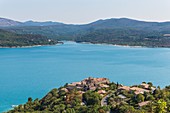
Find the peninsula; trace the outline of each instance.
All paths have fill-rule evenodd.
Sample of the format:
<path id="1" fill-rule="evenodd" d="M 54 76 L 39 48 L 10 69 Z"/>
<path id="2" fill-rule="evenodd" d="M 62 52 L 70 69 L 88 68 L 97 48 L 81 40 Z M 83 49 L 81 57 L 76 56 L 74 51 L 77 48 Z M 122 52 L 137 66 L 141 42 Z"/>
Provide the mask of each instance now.
<path id="1" fill-rule="evenodd" d="M 118 83 L 110 82 L 109 79 L 105 78 L 94 78 L 90 77 L 78 82 L 71 83 L 69 84 L 67 83 L 63 86 L 57 89 L 56 88 L 50 91 L 46 96 L 41 99 L 37 99 L 33 100 L 30 96 L 28 99 L 28 102 L 24 104 L 20 105 L 14 107 L 14 109 L 7 112 L 8 113 L 21 113 L 25 112 L 30 113 L 161 113 L 170 112 L 170 86 L 166 86 L 166 87 L 162 89 L 158 86 L 159 87 L 152 86 L 154 85 L 150 82 L 146 83 L 144 81 L 141 85 L 125 86 L 123 85 Z"/>

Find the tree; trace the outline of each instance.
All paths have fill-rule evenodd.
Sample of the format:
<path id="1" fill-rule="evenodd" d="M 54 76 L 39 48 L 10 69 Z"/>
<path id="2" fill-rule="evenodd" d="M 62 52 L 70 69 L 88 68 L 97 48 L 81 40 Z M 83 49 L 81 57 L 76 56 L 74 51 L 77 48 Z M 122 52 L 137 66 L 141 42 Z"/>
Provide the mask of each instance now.
<path id="1" fill-rule="evenodd" d="M 151 86 L 153 86 L 152 82 L 148 82 L 149 86 L 153 87 Z"/>
<path id="2" fill-rule="evenodd" d="M 104 106 L 99 108 L 100 111 L 98 112 L 103 113 L 107 113 L 105 112 L 110 111 L 110 106 Z"/>
<path id="3" fill-rule="evenodd" d="M 149 100 L 153 101 L 155 99 L 153 95 L 149 95 L 149 97 L 148 95 L 146 99 Z"/>
<path id="4" fill-rule="evenodd" d="M 143 102 L 145 98 L 142 94 L 138 94 L 136 98 L 137 102 L 140 103 L 138 102 Z"/>
<path id="5" fill-rule="evenodd" d="M 155 98 L 159 98 L 160 92 L 160 88 L 159 90 L 158 88 L 154 90 L 153 94 Z"/>
<path id="6" fill-rule="evenodd" d="M 118 83 L 116 84 L 112 82 L 111 84 L 110 82 L 110 89 L 113 90 L 117 89 L 119 84 Z"/>
<path id="7" fill-rule="evenodd" d="M 148 112 L 150 113 L 154 113 L 155 106 L 154 106 L 152 102 L 151 101 L 148 105 Z"/>
<path id="8" fill-rule="evenodd" d="M 68 108 L 67 110 L 66 108 L 66 113 L 75 113 L 75 110 L 72 108 Z"/>
<path id="9" fill-rule="evenodd" d="M 155 110 L 156 108 L 155 112 L 158 113 L 166 113 L 167 103 L 161 99 L 162 100 L 158 100 L 157 103 L 156 107 Z"/>
<path id="10" fill-rule="evenodd" d="M 33 99 L 30 97 L 28 98 L 28 102 L 32 102 Z"/>
<path id="11" fill-rule="evenodd" d="M 100 95 L 98 93 L 91 91 L 87 91 L 87 92 L 83 94 L 83 100 L 86 101 L 87 105 L 100 105 Z"/>
<path id="12" fill-rule="evenodd" d="M 125 105 L 124 105 L 120 107 L 118 111 L 120 112 L 118 113 L 135 113 L 135 110 L 133 106 Z"/>

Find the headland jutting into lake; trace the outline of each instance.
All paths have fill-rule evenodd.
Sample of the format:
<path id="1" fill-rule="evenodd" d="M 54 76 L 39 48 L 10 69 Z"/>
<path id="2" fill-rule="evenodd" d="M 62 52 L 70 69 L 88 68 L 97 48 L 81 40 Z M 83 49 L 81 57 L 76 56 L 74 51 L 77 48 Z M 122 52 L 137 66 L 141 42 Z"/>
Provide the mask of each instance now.
<path id="1" fill-rule="evenodd" d="M 153 113 L 151 112 L 157 113 L 161 113 L 170 112 L 170 86 L 167 86 L 161 90 L 159 86 L 158 87 L 154 86 L 151 82 L 145 83 L 147 82 L 143 82 L 142 84 L 130 86 L 125 86 L 119 83 L 110 82 L 109 79 L 105 78 L 96 78 L 90 77 L 78 82 L 74 82 L 69 84 L 67 83 L 63 86 L 52 90 L 44 97 L 41 100 L 37 99 L 33 100 L 30 96 L 28 99 L 27 103 L 16 106 L 15 106 L 13 110 L 8 111 L 8 113 L 21 113 L 25 112 L 30 113 L 81 113 L 110 113 L 108 112 L 115 113 Z"/>

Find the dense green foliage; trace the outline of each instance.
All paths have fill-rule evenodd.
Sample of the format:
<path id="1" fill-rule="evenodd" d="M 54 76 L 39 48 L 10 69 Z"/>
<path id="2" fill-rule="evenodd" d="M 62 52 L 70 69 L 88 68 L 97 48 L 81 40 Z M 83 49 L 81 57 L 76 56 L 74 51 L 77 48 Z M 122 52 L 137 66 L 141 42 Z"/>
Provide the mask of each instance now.
<path id="1" fill-rule="evenodd" d="M 84 94 L 83 98 L 81 97 L 83 96 L 79 94 L 78 91 L 75 90 L 68 93 L 65 92 L 59 89 L 54 89 L 48 93 L 44 98 L 40 100 L 36 99 L 33 101 L 32 102 L 32 98 L 28 98 L 28 102 L 27 103 L 23 105 L 19 105 L 18 107 L 14 108 L 14 110 L 9 111 L 9 113 L 22 112 L 20 113 L 24 112 L 31 113 L 35 112 L 40 113 L 65 113 L 63 112 L 70 113 L 91 113 L 94 111 L 95 113 L 99 111 L 97 110 L 102 110 L 103 112 L 106 108 L 107 111 L 107 107 L 101 107 L 100 105 L 100 101 L 101 97 L 96 93 L 91 91 Z M 83 105 L 82 104 L 82 99 L 86 100 L 87 100 L 88 105 L 87 106 Z"/>
<path id="2" fill-rule="evenodd" d="M 121 45 L 138 46 L 155 47 L 170 47 L 170 37 L 163 37 L 163 34 L 155 32 L 150 32 L 138 30 L 132 29 L 99 29 L 101 30 L 96 30 L 92 32 L 88 33 L 87 34 L 78 36 L 75 40 L 77 42 L 83 42 L 100 43 L 104 43 L 116 45 Z"/>
<path id="3" fill-rule="evenodd" d="M 26 104 L 20 105 L 12 110 L 8 111 L 8 113 L 105 113 L 109 112 L 116 113 L 165 113 L 170 112 L 170 86 L 165 87 L 164 89 L 156 88 L 150 83 L 148 83 L 149 87 L 147 89 L 150 92 L 146 92 L 137 94 L 133 91 L 124 90 L 120 90 L 121 85 L 113 83 L 108 83 L 109 87 L 101 89 L 104 90 L 108 93 L 104 95 L 97 94 L 99 89 L 93 90 L 88 90 L 84 92 L 86 93 L 81 93 L 80 89 L 75 88 L 69 91 L 65 90 L 67 86 L 67 84 L 63 87 L 58 88 L 60 89 L 54 89 L 48 93 L 45 97 L 40 100 L 36 99 L 35 98 L 34 102 L 32 98 L 28 98 L 28 102 Z M 102 99 L 104 98 L 107 97 L 106 101 L 107 105 L 102 105 Z M 132 86 L 132 87 L 145 89 L 143 86 L 139 85 L 134 85 L 136 86 Z M 122 95 L 127 98 L 121 98 L 120 94 L 121 95 Z M 143 103 L 146 103 L 142 105 L 139 105 L 143 102 Z"/>
<path id="4" fill-rule="evenodd" d="M 7 31 L 1 30 L 0 28 L 0 46 L 3 47 L 18 47 L 27 46 L 42 45 L 50 45 L 58 43 L 56 42 L 58 41 L 51 40 L 46 37 L 39 35 L 23 34 L 18 34 Z"/>

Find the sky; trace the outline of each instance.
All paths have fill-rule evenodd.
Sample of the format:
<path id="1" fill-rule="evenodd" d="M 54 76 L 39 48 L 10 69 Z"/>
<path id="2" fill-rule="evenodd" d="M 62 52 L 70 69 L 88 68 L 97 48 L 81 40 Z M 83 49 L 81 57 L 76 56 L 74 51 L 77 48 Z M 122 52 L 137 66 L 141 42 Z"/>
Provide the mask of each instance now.
<path id="1" fill-rule="evenodd" d="M 170 21 L 170 16 L 169 12 L 170 10 L 170 0 L 0 0 L 0 17 L 7 18 L 19 21 L 26 21 L 30 20 L 39 21 L 53 21 L 66 23 L 71 24 L 82 24 L 89 23 L 95 21 L 99 19 L 116 18 L 120 18 L 124 17 L 129 18 L 141 20 L 152 21 L 157 21 L 161 22 L 166 21 Z"/>

